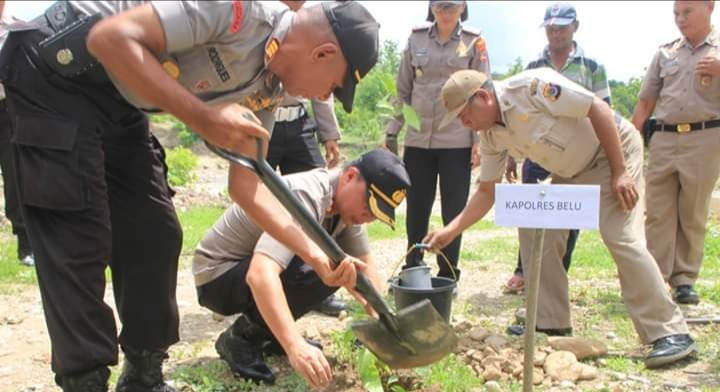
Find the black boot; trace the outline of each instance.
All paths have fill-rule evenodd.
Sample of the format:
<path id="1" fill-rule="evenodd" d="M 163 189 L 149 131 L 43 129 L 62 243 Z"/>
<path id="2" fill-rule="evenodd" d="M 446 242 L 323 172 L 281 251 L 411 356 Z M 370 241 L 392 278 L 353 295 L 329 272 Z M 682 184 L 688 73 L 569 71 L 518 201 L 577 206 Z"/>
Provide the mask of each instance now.
<path id="1" fill-rule="evenodd" d="M 162 372 L 162 367 L 163 361 L 169 357 L 165 351 L 160 351 L 138 350 L 126 347 L 122 347 L 125 354 L 125 358 L 122 372 L 118 380 L 116 388 L 116 392 L 176 392 L 176 390 L 165 383 Z"/>
<path id="2" fill-rule="evenodd" d="M 107 381 L 109 377 L 110 373 L 109 369 L 105 367 L 101 367 L 89 372 L 71 376 L 56 376 L 55 379 L 56 384 L 61 387 L 64 392 L 107 392 L 108 388 Z"/>
<path id="3" fill-rule="evenodd" d="M 246 315 L 242 315 L 236 320 L 234 324 L 227 329 L 220 335 L 215 344 L 216 350 L 222 359 L 227 362 L 233 374 L 245 379 L 249 379 L 256 382 L 263 382 L 269 384 L 274 384 L 275 377 L 270 369 L 264 361 L 262 350 L 263 346 L 270 338 L 270 333 L 252 321 Z"/>

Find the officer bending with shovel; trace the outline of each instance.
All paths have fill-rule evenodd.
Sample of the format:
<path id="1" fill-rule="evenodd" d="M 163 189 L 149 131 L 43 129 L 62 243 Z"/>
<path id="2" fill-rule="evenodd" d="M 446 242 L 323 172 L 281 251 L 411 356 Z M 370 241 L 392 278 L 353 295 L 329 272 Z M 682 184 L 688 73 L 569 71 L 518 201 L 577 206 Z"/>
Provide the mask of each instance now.
<path id="1" fill-rule="evenodd" d="M 292 320 L 302 317 L 338 289 L 325 285 L 312 268 L 285 246 L 259 228 L 240 206 L 233 204 L 199 243 L 193 262 L 193 271 L 200 304 L 222 315 L 242 314 L 216 341 L 215 348 L 237 376 L 259 382 L 274 383 L 275 377 L 263 359 L 266 354 L 287 354 L 290 364 L 315 388 L 327 387 L 332 379 L 332 373 L 319 343 L 303 339 Z M 354 263 L 358 271 L 365 274 L 377 290 L 381 291 L 382 282 L 371 256 L 365 224 L 378 219 L 394 228 L 394 209 L 403 201 L 410 186 L 408 175 L 399 158 L 386 150 L 373 150 L 342 169 L 328 170 L 324 168 L 285 176 L 282 180 L 300 202 L 334 239 L 344 252 L 360 260 Z M 346 287 L 373 313 L 363 298 L 352 289 L 356 282 L 348 277 Z"/>
<path id="2" fill-rule="evenodd" d="M 600 216 L 600 233 L 617 266 L 624 303 L 642 342 L 654 345 L 644 360 L 648 368 L 660 367 L 680 360 L 697 350 L 681 312 L 668 293 L 657 265 L 646 247 L 643 228 L 643 206 L 637 204 L 642 192 L 643 145 L 639 134 L 630 122 L 614 114 L 607 104 L 553 70 L 539 69 L 523 72 L 506 80 L 493 84 L 485 74 L 470 70 L 458 71 L 444 85 L 441 96 L 448 113 L 446 122 L 458 116 L 466 127 L 480 131 L 481 147 L 481 168 L 479 188 L 459 216 L 445 227 L 430 234 L 423 240 L 433 249 L 442 249 L 464 230 L 484 216 L 494 205 L 494 184 L 501 181 L 507 156 L 527 157 L 551 171 L 553 183 L 574 184 L 597 184 L 601 186 Z M 568 235 L 567 230 L 547 230 L 543 246 L 537 329 L 570 329 L 570 320 L 567 276 L 561 262 Z M 531 255 L 522 254 L 522 261 L 531 260 Z"/>

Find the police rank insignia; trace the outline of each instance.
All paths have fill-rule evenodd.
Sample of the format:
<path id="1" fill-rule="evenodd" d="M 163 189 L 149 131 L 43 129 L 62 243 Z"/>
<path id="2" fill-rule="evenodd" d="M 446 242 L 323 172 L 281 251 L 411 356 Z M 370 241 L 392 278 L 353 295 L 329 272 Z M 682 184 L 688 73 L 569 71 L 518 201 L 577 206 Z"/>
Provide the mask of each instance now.
<path id="1" fill-rule="evenodd" d="M 537 93 L 538 81 L 537 79 L 533 79 L 529 87 L 529 92 L 531 96 L 536 94 Z"/>
<path id="2" fill-rule="evenodd" d="M 468 48 L 466 44 L 461 40 L 460 41 L 456 49 L 456 53 L 459 57 L 463 57 L 467 56 L 468 50 Z"/>
<path id="3" fill-rule="evenodd" d="M 544 86 L 543 91 L 543 96 L 547 99 L 554 102 L 560 97 L 561 93 L 561 87 L 558 85 L 550 83 L 548 83 Z"/>

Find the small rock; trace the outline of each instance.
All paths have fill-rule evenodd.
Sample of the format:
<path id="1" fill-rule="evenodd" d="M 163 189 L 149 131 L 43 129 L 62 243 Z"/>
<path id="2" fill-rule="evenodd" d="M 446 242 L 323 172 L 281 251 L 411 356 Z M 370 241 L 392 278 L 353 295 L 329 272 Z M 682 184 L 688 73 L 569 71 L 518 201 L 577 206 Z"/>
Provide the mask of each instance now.
<path id="1" fill-rule="evenodd" d="M 460 321 L 454 325 L 454 330 L 458 333 L 462 333 L 467 331 L 471 329 L 472 325 L 469 321 L 465 320 Z"/>
<path id="2" fill-rule="evenodd" d="M 577 359 L 573 353 L 566 351 L 558 351 L 548 355 L 545 361 L 544 366 L 545 373 L 554 380 L 558 381 L 569 380 L 574 382 L 577 381 L 580 376 L 582 369 L 577 361 Z"/>
<path id="3" fill-rule="evenodd" d="M 319 330 L 316 328 L 318 327 L 310 326 L 305 332 L 306 336 L 311 339 L 317 339 L 319 336 L 320 338 Z"/>
<path id="4" fill-rule="evenodd" d="M 489 335 L 484 341 L 488 346 L 493 348 L 496 352 L 499 352 L 507 343 L 507 339 L 499 335 Z"/>
<path id="5" fill-rule="evenodd" d="M 526 308 L 522 307 L 524 308 L 518 308 L 516 312 L 515 313 L 515 319 L 517 323 L 518 324 L 522 324 L 524 325 L 526 321 L 526 315 L 527 313 Z"/>
<path id="6" fill-rule="evenodd" d="M 496 381 L 487 381 L 484 385 L 486 391 L 491 392 L 501 392 L 502 390 L 498 382 Z"/>
<path id="7" fill-rule="evenodd" d="M 486 341 L 484 340 L 491 335 L 489 332 L 483 328 L 479 327 L 473 329 L 469 332 L 469 336 L 472 340 L 480 342 Z"/>
<path id="8" fill-rule="evenodd" d="M 338 316 L 338 320 L 341 321 L 345 320 L 348 316 L 348 312 L 346 310 L 342 310 L 339 314 Z"/>
<path id="9" fill-rule="evenodd" d="M 482 360 L 481 364 L 484 368 L 488 368 L 489 367 L 494 366 L 500 369 L 505 361 L 503 358 L 497 355 L 493 355 L 486 357 Z"/>
<path id="10" fill-rule="evenodd" d="M 580 364 L 581 366 L 581 370 L 580 375 L 578 379 L 584 381 L 588 381 L 596 379 L 598 377 L 599 373 L 598 369 L 590 365 L 584 364 Z"/>
<path id="11" fill-rule="evenodd" d="M 487 346 L 483 351 L 483 356 L 486 357 L 494 355 L 498 354 L 497 353 L 497 351 L 492 348 L 493 347 Z"/>
<path id="12" fill-rule="evenodd" d="M 472 355 L 472 359 L 478 362 L 480 362 L 485 358 L 482 352 L 478 351 Z"/>
<path id="13" fill-rule="evenodd" d="M 534 366 L 537 366 L 542 367 L 544 364 L 548 354 L 546 352 L 542 351 L 537 351 L 534 353 L 533 362 Z"/>
<path id="14" fill-rule="evenodd" d="M 613 332 L 609 332 L 606 334 L 606 338 L 609 340 L 613 340 L 617 338 L 617 335 Z"/>
<path id="15" fill-rule="evenodd" d="M 465 356 L 469 358 L 470 358 L 478 351 L 475 349 L 467 349 L 465 352 Z"/>
<path id="16" fill-rule="evenodd" d="M 486 367 L 482 374 L 483 379 L 484 379 L 488 381 L 493 381 L 498 380 L 502 378 L 502 373 L 497 367 L 493 366 L 488 366 L 490 367 Z"/>
<path id="17" fill-rule="evenodd" d="M 608 350 L 606 346 L 600 341 L 592 339 L 579 337 L 548 337 L 548 342 L 553 349 L 560 351 L 568 351 L 574 353 L 577 360 L 600 357 L 606 355 Z"/>
<path id="18" fill-rule="evenodd" d="M 523 372 L 524 369 L 522 364 L 515 362 L 514 361 L 512 365 L 512 369 L 511 373 L 514 377 L 519 378 L 522 376 Z"/>
<path id="19" fill-rule="evenodd" d="M 562 380 L 559 385 L 561 389 L 574 389 L 575 387 L 575 383 L 571 381 L 567 380 Z"/>
<path id="20" fill-rule="evenodd" d="M 537 385 L 542 384 L 544 376 L 544 372 L 542 368 L 534 368 L 533 371 L 533 385 Z"/>

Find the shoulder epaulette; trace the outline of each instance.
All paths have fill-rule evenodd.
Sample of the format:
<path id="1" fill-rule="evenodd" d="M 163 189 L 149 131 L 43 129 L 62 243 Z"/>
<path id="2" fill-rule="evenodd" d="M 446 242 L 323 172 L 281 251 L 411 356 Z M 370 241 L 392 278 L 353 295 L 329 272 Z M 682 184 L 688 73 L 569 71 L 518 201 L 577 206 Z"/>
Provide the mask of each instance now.
<path id="1" fill-rule="evenodd" d="M 472 35 L 476 36 L 480 36 L 481 34 L 481 30 L 464 26 L 462 26 L 462 32 Z"/>
<path id="2" fill-rule="evenodd" d="M 420 25 L 413 27 L 412 32 L 419 32 L 428 30 L 433 25 L 430 23 L 425 23 L 427 24 Z"/>
<path id="3" fill-rule="evenodd" d="M 666 47 L 671 47 L 677 44 L 682 38 L 678 38 L 661 45 L 660 46 L 661 48 Z"/>

